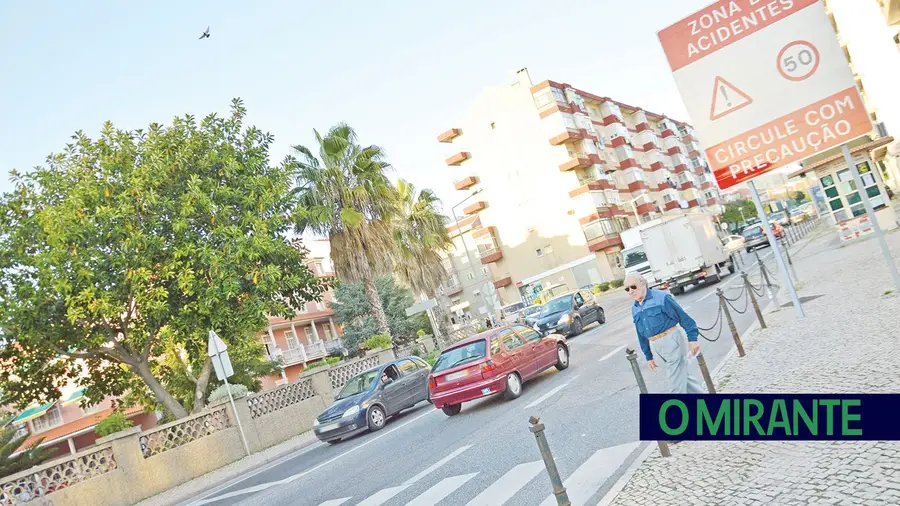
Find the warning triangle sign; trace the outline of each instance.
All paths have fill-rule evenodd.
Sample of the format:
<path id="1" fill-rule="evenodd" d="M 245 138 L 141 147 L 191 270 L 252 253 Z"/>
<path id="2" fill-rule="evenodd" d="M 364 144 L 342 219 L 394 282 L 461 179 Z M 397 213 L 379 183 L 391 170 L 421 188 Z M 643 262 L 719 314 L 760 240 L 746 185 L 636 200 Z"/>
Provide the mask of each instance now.
<path id="1" fill-rule="evenodd" d="M 726 115 L 750 105 L 753 101 L 751 97 L 718 75 L 715 80 L 711 105 L 710 116 L 710 120 L 716 120 Z"/>

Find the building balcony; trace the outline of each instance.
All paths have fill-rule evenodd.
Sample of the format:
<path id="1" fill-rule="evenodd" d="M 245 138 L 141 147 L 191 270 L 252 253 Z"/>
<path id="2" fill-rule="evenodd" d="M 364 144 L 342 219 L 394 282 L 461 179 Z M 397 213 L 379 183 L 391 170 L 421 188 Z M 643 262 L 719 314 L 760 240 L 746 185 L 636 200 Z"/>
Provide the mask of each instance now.
<path id="1" fill-rule="evenodd" d="M 609 235 L 604 235 L 588 241 L 588 249 L 592 252 L 602 251 L 616 247 L 621 248 L 623 245 L 621 238 L 619 234 L 611 234 Z"/>
<path id="2" fill-rule="evenodd" d="M 457 282 L 448 285 L 444 289 L 444 295 L 451 296 L 461 292 L 463 288 L 461 284 Z"/>
<path id="3" fill-rule="evenodd" d="M 471 158 L 470 154 L 467 152 L 459 152 L 450 157 L 446 159 L 446 164 L 450 166 L 458 166 L 465 161 Z"/>
<path id="4" fill-rule="evenodd" d="M 653 202 L 645 202 L 647 203 L 640 204 L 636 206 L 637 213 L 642 215 L 657 212 L 657 205 Z"/>
<path id="5" fill-rule="evenodd" d="M 702 176 L 706 174 L 706 172 L 705 167 L 701 166 L 695 166 L 692 170 L 693 173 L 699 176 Z"/>
<path id="6" fill-rule="evenodd" d="M 568 130 L 563 133 L 553 137 L 549 140 L 550 144 L 556 146 L 561 145 L 567 142 L 576 142 L 585 139 L 585 132 L 578 130 Z"/>
<path id="7" fill-rule="evenodd" d="M 626 158 L 628 159 L 621 160 L 619 164 L 619 169 L 624 170 L 634 167 L 639 167 L 638 163 L 636 162 L 634 158 Z"/>
<path id="8" fill-rule="evenodd" d="M 699 200 L 695 199 L 691 199 L 687 201 L 687 203 L 689 208 L 699 207 L 701 205 L 700 204 Z"/>
<path id="9" fill-rule="evenodd" d="M 696 187 L 692 181 L 686 181 L 679 184 L 678 187 L 679 190 L 684 191 L 692 189 L 695 189 Z"/>
<path id="10" fill-rule="evenodd" d="M 438 136 L 438 141 L 444 143 L 452 143 L 453 139 L 459 136 L 461 132 L 460 129 L 455 128 L 451 128 Z"/>
<path id="11" fill-rule="evenodd" d="M 474 176 L 468 176 L 460 180 L 454 182 L 454 186 L 456 190 L 464 190 L 469 188 L 477 183 L 478 179 Z"/>
<path id="12" fill-rule="evenodd" d="M 705 205 L 708 206 L 714 206 L 718 204 L 718 200 L 714 198 L 710 198 L 705 201 Z"/>
<path id="13" fill-rule="evenodd" d="M 627 184 L 628 191 L 633 193 L 640 191 L 645 191 L 650 190 L 646 182 L 642 180 L 637 180 Z"/>
<path id="14" fill-rule="evenodd" d="M 513 283 L 511 277 L 506 277 L 499 280 L 493 282 L 494 287 L 498 289 L 509 285 Z"/>
<path id="15" fill-rule="evenodd" d="M 324 342 L 320 341 L 312 344 L 301 344 L 296 348 L 285 350 L 278 349 L 273 355 L 273 358 L 280 356 L 285 366 L 301 363 L 304 363 L 322 358 L 328 354 Z"/>
<path id="16" fill-rule="evenodd" d="M 468 215 L 472 215 L 477 213 L 486 208 L 487 205 L 485 201 L 479 201 L 467 206 L 463 210 L 464 214 Z"/>
<path id="17" fill-rule="evenodd" d="M 611 190 L 615 189 L 615 184 L 608 179 L 602 178 L 583 185 L 569 192 L 569 196 L 572 198 L 576 198 L 583 194 L 590 192 L 598 191 Z"/>
<path id="18" fill-rule="evenodd" d="M 678 209 L 679 205 L 677 201 L 673 200 L 672 201 L 666 202 L 665 202 L 663 206 L 664 210 L 668 211 Z"/>
<path id="19" fill-rule="evenodd" d="M 709 181 L 705 181 L 700 183 L 700 189 L 703 190 L 707 190 L 712 189 L 714 188 L 714 184 Z"/>
<path id="20" fill-rule="evenodd" d="M 492 263 L 496 262 L 502 259 L 504 254 L 498 249 L 496 250 L 489 250 L 481 253 L 481 263 L 486 265 Z"/>
<path id="21" fill-rule="evenodd" d="M 572 154 L 572 158 L 559 166 L 560 171 L 565 172 L 577 169 L 582 169 L 587 168 L 595 164 L 601 163 L 601 159 L 598 154 L 580 152 Z"/>

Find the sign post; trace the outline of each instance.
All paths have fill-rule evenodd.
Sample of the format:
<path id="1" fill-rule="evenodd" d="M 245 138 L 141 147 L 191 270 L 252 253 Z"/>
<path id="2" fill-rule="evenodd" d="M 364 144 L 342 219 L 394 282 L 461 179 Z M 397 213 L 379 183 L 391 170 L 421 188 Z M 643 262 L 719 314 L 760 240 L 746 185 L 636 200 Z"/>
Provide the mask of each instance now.
<path id="1" fill-rule="evenodd" d="M 871 122 L 832 26 L 819 0 L 718 0 L 705 8 L 660 31 L 658 35 L 684 102 L 720 188 L 725 189 L 868 134 L 872 129 Z M 785 285 L 788 289 L 798 318 L 803 318 L 803 311 L 755 186 L 749 185 Z"/>
<path id="2" fill-rule="evenodd" d="M 856 185 L 857 191 L 861 198 L 870 221 L 876 237 L 882 250 L 882 253 L 887 263 L 893 279 L 896 290 L 900 291 L 900 274 L 895 263 L 883 233 L 878 223 L 876 215 L 867 193 L 856 163 L 853 158 L 847 145 L 842 145 L 842 151 L 844 158 L 847 163 Z"/>
<path id="3" fill-rule="evenodd" d="M 250 455 L 249 447 L 236 408 L 227 378 L 233 375 L 234 373 L 227 351 L 227 346 L 213 330 L 210 330 L 208 336 L 208 355 L 212 361 L 216 375 L 219 380 L 223 381 L 234 413 L 245 451 L 248 456 Z"/>

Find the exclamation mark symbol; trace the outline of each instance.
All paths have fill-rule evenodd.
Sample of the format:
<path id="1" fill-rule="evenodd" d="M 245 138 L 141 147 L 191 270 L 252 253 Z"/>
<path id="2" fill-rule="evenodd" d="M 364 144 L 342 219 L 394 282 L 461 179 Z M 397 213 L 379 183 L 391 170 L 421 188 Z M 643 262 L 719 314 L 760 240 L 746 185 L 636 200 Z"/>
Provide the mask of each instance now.
<path id="1" fill-rule="evenodd" d="M 729 98 L 728 97 L 724 85 L 720 85 L 720 90 L 722 94 L 726 101 L 726 104 L 729 108 L 732 105 Z"/>

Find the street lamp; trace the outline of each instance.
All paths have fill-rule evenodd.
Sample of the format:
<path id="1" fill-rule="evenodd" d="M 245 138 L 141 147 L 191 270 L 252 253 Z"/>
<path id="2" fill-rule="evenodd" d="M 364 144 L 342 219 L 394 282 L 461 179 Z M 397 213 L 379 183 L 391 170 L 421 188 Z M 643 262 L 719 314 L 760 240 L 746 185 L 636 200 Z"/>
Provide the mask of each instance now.
<path id="1" fill-rule="evenodd" d="M 468 263 L 475 277 L 483 281 L 484 274 L 477 272 L 473 264 L 472 258 L 468 249 L 464 235 L 460 229 L 459 221 L 455 212 L 455 209 L 463 204 L 476 195 L 482 192 L 484 189 L 477 189 L 455 205 L 451 206 L 451 212 L 457 232 L 459 232 Z M 495 311 L 493 300 L 485 296 L 484 290 L 482 286 L 481 295 L 486 306 L 489 306 L 492 316 Z"/>

